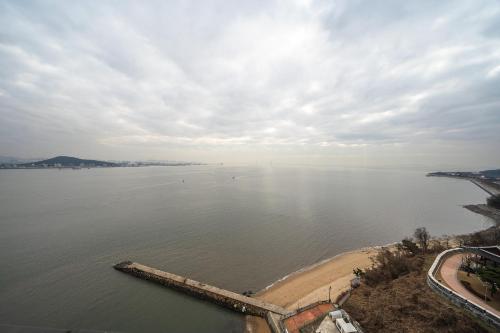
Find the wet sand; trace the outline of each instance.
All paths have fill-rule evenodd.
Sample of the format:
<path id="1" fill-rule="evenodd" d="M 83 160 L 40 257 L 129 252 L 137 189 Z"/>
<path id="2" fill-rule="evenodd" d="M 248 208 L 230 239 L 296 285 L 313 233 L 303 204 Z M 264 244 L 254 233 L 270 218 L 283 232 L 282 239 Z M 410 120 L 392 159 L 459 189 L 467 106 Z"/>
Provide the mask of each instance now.
<path id="1" fill-rule="evenodd" d="M 358 268 L 365 269 L 371 266 L 372 262 L 369 258 L 375 255 L 380 247 L 371 247 L 344 253 L 329 259 L 292 274 L 284 279 L 257 293 L 255 297 L 291 310 L 302 307 L 320 300 L 328 300 L 329 296 L 329 290 L 331 285 L 331 300 L 333 301 L 344 291 L 350 287 L 350 282 L 353 277 L 353 269 Z M 270 332 L 264 319 L 249 316 L 247 319 L 247 332 L 264 333 Z"/>

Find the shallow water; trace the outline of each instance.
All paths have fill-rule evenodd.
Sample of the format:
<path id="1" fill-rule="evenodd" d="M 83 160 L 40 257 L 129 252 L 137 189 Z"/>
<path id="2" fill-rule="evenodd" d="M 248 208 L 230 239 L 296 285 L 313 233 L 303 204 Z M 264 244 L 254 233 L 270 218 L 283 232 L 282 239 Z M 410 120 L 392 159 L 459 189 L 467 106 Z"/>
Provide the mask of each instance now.
<path id="1" fill-rule="evenodd" d="M 488 220 L 461 208 L 462 204 L 485 202 L 486 194 L 469 182 L 444 178 L 427 178 L 423 170 L 393 170 L 302 168 L 192 166 L 75 170 L 0 170 L 0 323 L 65 328 L 79 328 L 133 332 L 156 331 L 189 332 L 240 332 L 243 328 L 243 317 L 213 305 L 115 271 L 110 267 L 121 260 L 132 260 L 238 292 L 261 289 L 283 276 L 300 268 L 344 251 L 366 246 L 393 242 L 411 234 L 416 227 L 426 226 L 433 235 L 465 233 L 488 226 Z"/>

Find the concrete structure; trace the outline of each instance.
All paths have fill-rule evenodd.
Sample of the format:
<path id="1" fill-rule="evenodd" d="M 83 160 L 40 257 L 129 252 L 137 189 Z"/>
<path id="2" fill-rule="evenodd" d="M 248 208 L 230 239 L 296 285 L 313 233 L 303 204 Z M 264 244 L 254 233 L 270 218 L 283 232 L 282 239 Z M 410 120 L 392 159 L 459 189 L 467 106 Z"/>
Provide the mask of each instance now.
<path id="1" fill-rule="evenodd" d="M 347 322 L 342 318 L 340 318 L 335 320 L 335 324 L 340 333 L 357 333 L 357 331 L 353 324 L 349 322 Z"/>
<path id="2" fill-rule="evenodd" d="M 470 179 L 471 182 L 483 190 L 490 195 L 494 195 L 498 194 L 498 190 L 497 192 L 488 182 L 472 179 Z"/>
<path id="3" fill-rule="evenodd" d="M 325 317 L 319 326 L 315 331 L 315 333 L 338 333 L 338 331 L 333 321 L 329 316 L 325 316 Z"/>
<path id="4" fill-rule="evenodd" d="M 497 264 L 500 264 L 500 246 L 486 246 L 484 247 L 462 247 L 468 252 L 470 252 L 480 256 L 488 260 Z"/>
<path id="5" fill-rule="evenodd" d="M 469 301 L 474 303 L 489 311 L 498 316 L 500 316 L 500 311 L 497 310 L 485 301 L 484 297 L 481 295 L 476 295 L 466 288 L 465 287 L 460 280 L 457 273 L 458 272 L 466 254 L 461 253 L 457 253 L 444 259 L 439 270 L 442 280 L 447 286 L 449 288 L 460 295 L 465 298 Z"/>
<path id="6" fill-rule="evenodd" d="M 440 269 L 442 264 L 449 258 L 457 254 L 463 253 L 465 249 L 459 248 L 454 248 L 443 252 L 437 256 L 433 264 L 427 274 L 427 282 L 430 288 L 456 305 L 468 311 L 473 315 L 500 330 L 500 316 L 492 312 L 478 304 L 466 298 L 455 291 L 447 287 L 437 280 L 435 276 Z"/>
<path id="7" fill-rule="evenodd" d="M 156 269 L 137 263 L 126 261 L 112 266 L 117 270 L 144 279 L 149 280 L 196 297 L 219 305 L 225 307 L 242 314 L 252 315 L 261 317 L 265 319 L 273 333 L 286 333 L 298 332 L 301 327 L 328 316 L 328 313 L 335 310 L 334 305 L 327 301 L 320 301 L 306 306 L 293 312 L 279 306 L 254 298 L 249 297 L 213 286 L 202 283 L 188 278 Z M 349 318 L 345 311 L 339 310 L 343 318 Z M 292 329 L 287 326 L 287 322 L 294 324 Z M 357 332 L 363 333 L 357 323 Z M 338 329 L 334 325 L 336 333 L 338 333 Z M 334 324 L 334 320 L 330 321 Z"/>
<path id="8" fill-rule="evenodd" d="M 281 317 L 290 312 L 282 307 L 226 290 L 177 275 L 159 270 L 137 263 L 127 261 L 118 264 L 114 266 L 115 269 L 144 279 L 149 280 L 191 295 L 211 302 L 243 314 L 258 316 L 268 319 L 267 313 L 275 314 Z M 276 316 L 268 316 L 274 320 Z"/>

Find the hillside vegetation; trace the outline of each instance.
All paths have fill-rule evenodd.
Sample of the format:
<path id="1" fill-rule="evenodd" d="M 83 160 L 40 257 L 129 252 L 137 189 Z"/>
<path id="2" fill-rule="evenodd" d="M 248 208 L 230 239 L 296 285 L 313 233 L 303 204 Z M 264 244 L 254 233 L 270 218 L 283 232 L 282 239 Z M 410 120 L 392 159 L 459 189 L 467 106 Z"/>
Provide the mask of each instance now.
<path id="1" fill-rule="evenodd" d="M 91 160 L 81 159 L 73 157 L 67 156 L 58 156 L 56 157 L 40 161 L 21 164 L 23 166 L 38 166 L 47 165 L 51 166 L 58 165 L 67 167 L 68 166 L 82 166 L 80 165 L 89 166 L 105 166 L 109 167 L 118 165 L 115 163 L 110 162 L 95 160 Z"/>
<path id="2" fill-rule="evenodd" d="M 447 247 L 448 242 L 425 240 L 426 245 L 419 241 L 415 242 L 407 238 L 397 245 L 395 250 L 382 249 L 373 260 L 373 266 L 365 271 L 355 270 L 357 274 L 361 276 L 363 284 L 354 291 L 344 307 L 351 316 L 358 321 L 366 332 L 375 333 L 405 332 L 410 333 L 482 333 L 493 332 L 493 329 L 487 326 L 461 309 L 453 305 L 449 301 L 432 291 L 426 282 L 426 274 L 437 254 Z M 468 243 L 472 240 L 496 238 L 498 232 L 495 228 L 477 235 L 470 235 L 464 243 Z"/>

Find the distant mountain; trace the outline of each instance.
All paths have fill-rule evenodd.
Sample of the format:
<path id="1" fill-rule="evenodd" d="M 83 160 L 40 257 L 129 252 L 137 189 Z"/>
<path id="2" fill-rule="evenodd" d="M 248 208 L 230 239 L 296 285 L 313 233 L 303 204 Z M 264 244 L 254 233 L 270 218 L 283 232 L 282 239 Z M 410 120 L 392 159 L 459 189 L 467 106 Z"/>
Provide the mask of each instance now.
<path id="1" fill-rule="evenodd" d="M 41 167 L 45 166 L 58 167 L 56 166 L 65 167 L 97 167 L 95 166 L 104 167 L 111 167 L 118 166 L 118 164 L 110 162 L 95 160 L 91 160 L 81 159 L 73 157 L 67 156 L 57 156 L 57 157 L 35 162 L 20 164 L 17 166 L 32 167 Z"/>

